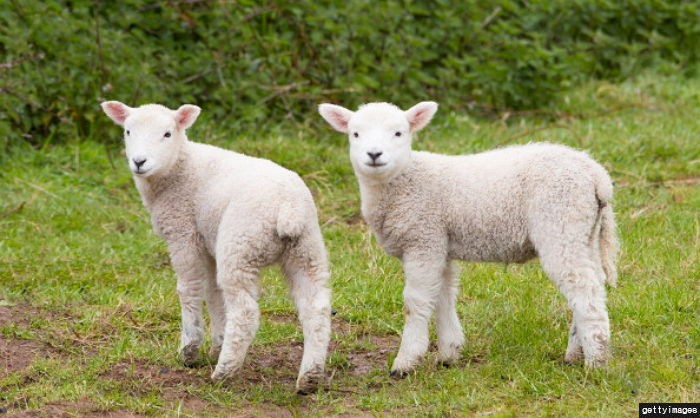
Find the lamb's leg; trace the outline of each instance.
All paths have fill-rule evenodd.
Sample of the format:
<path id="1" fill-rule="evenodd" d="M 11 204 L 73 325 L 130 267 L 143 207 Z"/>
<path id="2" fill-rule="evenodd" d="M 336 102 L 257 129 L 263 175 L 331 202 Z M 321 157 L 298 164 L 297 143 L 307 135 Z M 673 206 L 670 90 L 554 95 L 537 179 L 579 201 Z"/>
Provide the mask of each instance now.
<path id="1" fill-rule="evenodd" d="M 391 374 L 395 376 L 403 376 L 412 371 L 428 350 L 429 338 L 428 325 L 439 295 L 442 284 L 442 274 L 446 265 L 446 259 L 418 259 L 404 256 L 403 266 L 405 271 L 406 281 L 403 294 L 404 298 L 405 323 L 400 348 L 391 369 Z"/>
<path id="2" fill-rule="evenodd" d="M 202 314 L 202 302 L 205 284 L 209 273 L 208 265 L 209 261 L 202 253 L 195 248 L 184 246 L 171 245 L 171 260 L 173 267 L 177 274 L 177 291 L 180 299 L 182 328 L 179 352 L 185 366 L 192 367 L 199 361 L 199 349 L 203 340 L 204 330 Z"/>
<path id="3" fill-rule="evenodd" d="M 459 359 L 464 342 L 464 337 L 461 325 L 458 318 L 455 305 L 457 294 L 459 290 L 459 270 L 458 265 L 454 262 L 450 262 L 444 269 L 441 288 L 437 305 L 436 314 L 438 345 L 439 361 L 447 365 L 451 364 Z"/>
<path id="4" fill-rule="evenodd" d="M 567 254 L 562 257 L 545 254 L 541 256 L 543 266 L 550 277 L 557 285 L 568 301 L 569 306 L 573 312 L 573 320 L 565 360 L 574 361 L 579 357 L 582 349 L 586 365 L 594 367 L 605 364 L 609 356 L 610 330 L 604 285 L 599 279 L 596 273 L 595 263 L 587 254 L 588 249 L 583 248 L 574 254 Z M 568 249 L 574 249 L 575 245 L 569 245 Z"/>
<path id="5" fill-rule="evenodd" d="M 577 335 L 577 331 L 575 323 L 572 322 L 569 333 L 569 337 L 564 359 L 568 363 L 573 363 L 583 358 L 583 349 L 580 341 Z"/>
<path id="6" fill-rule="evenodd" d="M 578 340 L 568 344 L 571 350 L 567 350 L 567 360 L 575 360 L 578 343 L 582 347 L 586 365 L 594 367 L 604 365 L 607 361 L 609 356 L 610 330 L 608 315 L 605 303 L 605 290 L 603 285 L 599 283 L 593 271 L 589 270 L 578 274 L 571 274 L 560 283 L 560 288 L 566 296 L 573 311 L 573 324 L 577 333 L 571 337 Z"/>
<path id="7" fill-rule="evenodd" d="M 224 329 L 226 321 L 226 314 L 222 290 L 217 284 L 214 269 L 212 269 L 212 273 L 208 278 L 205 296 L 207 309 L 209 312 L 212 344 L 209 353 L 210 357 L 216 361 L 219 356 L 223 342 L 224 336 Z"/>
<path id="8" fill-rule="evenodd" d="M 223 343 L 216 367 L 211 377 L 214 380 L 222 380 L 232 376 L 242 365 L 250 345 L 259 326 L 260 313 L 257 301 L 259 294 L 258 269 L 253 267 L 241 268 L 237 267 L 232 268 L 226 263 L 219 263 L 217 269 L 218 283 L 222 291 L 226 313 L 226 320 Z"/>
<path id="9" fill-rule="evenodd" d="M 289 282 L 291 295 L 297 307 L 299 319 L 303 328 L 304 344 L 304 351 L 296 386 L 298 391 L 303 394 L 313 392 L 324 379 L 325 362 L 330 338 L 331 325 L 330 316 L 330 290 L 325 286 L 329 275 L 324 267 L 302 269 L 295 266 L 291 263 L 285 263 L 284 270 Z"/>

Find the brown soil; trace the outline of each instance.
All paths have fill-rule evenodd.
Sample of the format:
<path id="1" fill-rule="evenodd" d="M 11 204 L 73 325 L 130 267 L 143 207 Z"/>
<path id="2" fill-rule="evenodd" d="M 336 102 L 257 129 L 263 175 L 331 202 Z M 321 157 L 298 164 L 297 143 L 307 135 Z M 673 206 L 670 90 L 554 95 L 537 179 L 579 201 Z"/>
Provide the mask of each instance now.
<path id="1" fill-rule="evenodd" d="M 29 305 L 19 305 L 17 306 L 0 306 L 0 327 L 13 325 L 18 326 L 26 326 L 30 323 L 32 318 L 42 314 L 40 310 Z"/>
<path id="2" fill-rule="evenodd" d="M 6 417 L 21 418 L 72 418 L 77 416 L 81 417 L 94 418 L 102 417 L 107 418 L 136 418 L 145 417 L 145 415 L 141 415 L 130 411 L 121 409 L 113 410 L 101 410 L 95 407 L 94 403 L 88 399 L 84 399 L 74 402 L 61 402 L 49 403 L 45 405 L 39 410 L 28 410 L 20 411 L 15 413 L 11 411 Z"/>
<path id="3" fill-rule="evenodd" d="M 368 337 L 373 345 L 378 348 L 373 351 L 355 351 L 348 354 L 348 358 L 352 366 L 350 373 L 356 376 L 365 375 L 376 370 L 383 370 L 388 373 L 387 359 L 390 352 L 394 351 L 398 347 L 399 341 L 399 336 L 377 336 L 373 335 Z"/>
<path id="4" fill-rule="evenodd" d="M 28 366 L 38 357 L 43 356 L 48 356 L 48 352 L 47 347 L 43 344 L 32 340 L 10 339 L 0 335 L 0 376 L 6 376 L 11 373 L 25 369 Z"/>
<path id="5" fill-rule="evenodd" d="M 36 340 L 12 338 L 0 335 L 0 377 L 25 369 L 37 358 L 47 358 L 52 354 L 53 350 L 45 344 Z M 29 324 L 32 317 L 38 314 L 38 310 L 33 308 L 23 309 L 25 306 L 0 306 L 0 327 L 9 326 L 23 327 Z"/>

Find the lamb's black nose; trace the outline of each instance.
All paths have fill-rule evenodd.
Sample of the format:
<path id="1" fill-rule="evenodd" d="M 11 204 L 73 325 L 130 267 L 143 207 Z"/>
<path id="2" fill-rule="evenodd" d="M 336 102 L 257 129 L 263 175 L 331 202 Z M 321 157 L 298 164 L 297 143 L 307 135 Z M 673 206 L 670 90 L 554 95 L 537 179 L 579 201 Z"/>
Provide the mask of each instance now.
<path id="1" fill-rule="evenodd" d="M 380 152 L 367 152 L 367 154 L 371 159 L 374 162 L 384 153 Z"/>
<path id="2" fill-rule="evenodd" d="M 133 159 L 134 164 L 135 164 L 137 169 L 138 169 L 148 160 L 146 159 Z"/>

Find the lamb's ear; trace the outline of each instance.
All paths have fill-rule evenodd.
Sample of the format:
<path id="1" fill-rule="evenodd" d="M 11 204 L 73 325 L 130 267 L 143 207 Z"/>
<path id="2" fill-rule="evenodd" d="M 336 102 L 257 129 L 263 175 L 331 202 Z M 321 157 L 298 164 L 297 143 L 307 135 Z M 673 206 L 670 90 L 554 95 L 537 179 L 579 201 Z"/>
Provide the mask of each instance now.
<path id="1" fill-rule="evenodd" d="M 124 122 L 129 115 L 132 109 L 128 106 L 118 101 L 106 101 L 101 103 L 101 106 L 104 112 L 118 125 L 123 126 Z"/>
<path id="2" fill-rule="evenodd" d="M 415 105 L 406 111 L 405 114 L 409 122 L 411 132 L 415 132 L 426 126 L 430 121 L 438 108 L 437 102 L 427 101 L 425 102 L 421 102 Z"/>
<path id="3" fill-rule="evenodd" d="M 175 118 L 178 128 L 183 130 L 189 128 L 196 120 L 202 109 L 196 105 L 186 104 L 179 107 L 175 114 Z"/>
<path id="4" fill-rule="evenodd" d="M 348 123 L 354 114 L 355 113 L 341 106 L 330 104 L 322 104 L 317 108 L 322 117 L 336 130 L 343 133 L 348 133 Z"/>

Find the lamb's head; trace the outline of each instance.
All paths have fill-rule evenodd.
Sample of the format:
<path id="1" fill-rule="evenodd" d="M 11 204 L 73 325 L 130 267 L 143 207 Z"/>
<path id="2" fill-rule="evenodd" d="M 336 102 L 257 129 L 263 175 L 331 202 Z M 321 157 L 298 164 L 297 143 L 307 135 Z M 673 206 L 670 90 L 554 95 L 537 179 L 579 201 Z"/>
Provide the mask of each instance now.
<path id="1" fill-rule="evenodd" d="M 331 104 L 321 104 L 318 111 L 326 121 L 337 131 L 348 134 L 350 145 L 350 158 L 357 176 L 382 180 L 391 178 L 403 170 L 410 162 L 412 134 L 427 125 L 436 111 L 438 106 L 436 102 L 421 102 L 407 110 L 403 111 L 393 104 L 385 103 L 370 103 L 362 106 L 354 112 L 343 107 Z"/>
<path id="2" fill-rule="evenodd" d="M 134 108 L 117 101 L 106 101 L 101 104 L 104 111 L 113 121 L 124 128 L 124 136 L 127 160 L 130 167 L 135 176 L 144 177 L 167 174 L 177 160 L 182 146 L 187 139 L 185 130 L 191 126 L 199 115 L 201 108 L 187 103 L 176 110 L 172 110 L 157 104 L 149 104 Z"/>

